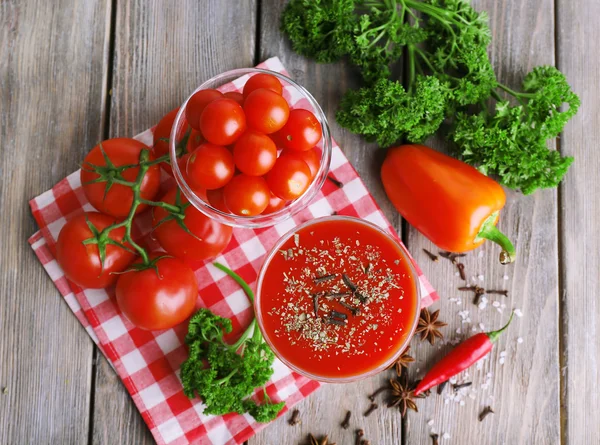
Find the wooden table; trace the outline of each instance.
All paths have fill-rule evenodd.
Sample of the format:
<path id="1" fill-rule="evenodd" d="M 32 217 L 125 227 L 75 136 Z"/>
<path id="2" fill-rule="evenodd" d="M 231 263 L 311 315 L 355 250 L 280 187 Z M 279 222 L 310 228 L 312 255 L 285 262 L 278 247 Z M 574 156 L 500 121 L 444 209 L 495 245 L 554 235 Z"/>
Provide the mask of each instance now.
<path id="1" fill-rule="evenodd" d="M 474 326 L 497 327 L 505 321 L 510 308 L 520 308 L 523 313 L 480 370 L 471 370 L 469 378 L 479 390 L 474 400 L 467 397 L 464 407 L 435 395 L 419 402 L 419 413 L 411 412 L 403 422 L 397 410 L 382 408 L 366 419 L 362 415 L 369 403 L 365 396 L 383 383 L 385 376 L 346 386 L 326 386 L 300 404 L 302 424 L 291 428 L 283 417 L 250 441 L 249 445 L 298 444 L 308 433 L 327 434 L 339 444 L 353 444 L 352 431 L 341 431 L 338 425 L 347 409 L 353 410 L 353 428 L 361 426 L 373 444 L 429 444 L 431 429 L 451 435 L 440 444 L 591 444 L 600 441 L 600 407 L 597 399 L 600 380 L 600 304 L 598 298 L 600 264 L 599 201 L 600 64 L 598 55 L 600 3 L 596 0 L 475 0 L 475 8 L 488 10 L 494 37 L 490 52 L 500 80 L 514 86 L 536 64 L 558 65 L 584 103 L 555 146 L 565 154 L 574 155 L 576 160 L 561 187 L 526 197 L 511 191 L 499 225 L 517 244 L 520 256 L 515 266 L 501 267 L 496 263 L 497 249 L 488 245 L 464 259 L 467 272 L 485 286 L 510 290 L 503 315 L 494 310 L 481 311 L 455 289 L 460 283 L 450 262 L 430 262 L 421 248 L 435 249 L 426 239 L 402 222 L 384 195 L 377 173 L 382 153 L 336 125 L 334 114 L 342 93 L 358 81 L 346 64 L 318 65 L 293 53 L 277 27 L 282 5 L 275 1 L 73 1 L 3 0 L 0 4 L 0 320 L 0 387 L 0 442 L 4 444 L 152 444 L 152 438 L 124 387 L 59 295 L 25 241 L 36 229 L 27 202 L 77 168 L 87 151 L 103 138 L 134 135 L 154 124 L 204 80 L 225 70 L 251 66 L 270 56 L 279 56 L 293 77 L 313 93 L 330 118 L 331 131 L 441 295 L 441 318 L 448 322 L 446 337 L 461 338 L 455 331 L 462 326 L 458 311 L 468 309 Z M 413 350 L 419 375 L 450 347 L 432 347 L 415 339 Z M 480 424 L 477 414 L 489 403 L 496 413 Z M 480 389 L 490 371 L 492 375 L 489 390 Z M 500 352 L 506 351 L 505 364 L 500 366 Z M 451 299 L 462 297 L 462 307 Z"/>

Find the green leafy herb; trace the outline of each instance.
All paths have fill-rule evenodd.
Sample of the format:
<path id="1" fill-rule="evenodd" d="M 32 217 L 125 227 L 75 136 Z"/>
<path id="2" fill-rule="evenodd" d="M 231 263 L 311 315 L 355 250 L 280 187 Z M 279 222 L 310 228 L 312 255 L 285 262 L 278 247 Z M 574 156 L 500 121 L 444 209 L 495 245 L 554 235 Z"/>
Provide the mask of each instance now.
<path id="1" fill-rule="evenodd" d="M 528 194 L 539 188 L 557 186 L 573 160 L 547 148 L 547 140 L 557 136 L 577 110 L 580 102 L 561 73 L 553 67 L 538 67 L 526 76 L 521 93 L 498 83 L 487 50 L 491 37 L 487 14 L 474 9 L 464 0 L 290 0 L 282 15 L 282 30 L 287 33 L 296 51 L 319 62 L 333 62 L 345 57 L 360 70 L 366 83 L 363 88 L 348 91 L 343 98 L 336 116 L 341 125 L 383 146 L 389 146 L 399 141 L 420 142 L 439 131 L 443 123 L 451 141 L 457 145 L 455 152 L 466 162 L 477 167 L 484 173 L 496 175 L 502 184 Z M 392 68 L 403 57 L 404 83 L 390 79 Z M 560 111 L 564 104 L 568 105 L 568 110 Z"/>
<path id="2" fill-rule="evenodd" d="M 260 404 L 249 398 L 255 389 L 265 385 L 273 373 L 272 366 L 275 356 L 263 339 L 255 319 L 235 344 L 228 345 L 223 339 L 223 335 L 232 331 L 231 320 L 215 315 L 209 309 L 200 309 L 191 319 L 185 341 L 189 348 L 189 357 L 181 366 L 181 378 L 185 394 L 192 399 L 197 395 L 201 398 L 206 406 L 204 412 L 208 414 L 221 415 L 232 412 L 243 413 L 248 412 L 259 422 L 268 422 L 274 419 L 284 406 L 284 402 L 272 403 L 264 391 L 265 402 Z M 215 262 L 215 265 L 243 285 L 249 299 L 253 302 L 253 294 L 245 282 L 236 273 Z"/>

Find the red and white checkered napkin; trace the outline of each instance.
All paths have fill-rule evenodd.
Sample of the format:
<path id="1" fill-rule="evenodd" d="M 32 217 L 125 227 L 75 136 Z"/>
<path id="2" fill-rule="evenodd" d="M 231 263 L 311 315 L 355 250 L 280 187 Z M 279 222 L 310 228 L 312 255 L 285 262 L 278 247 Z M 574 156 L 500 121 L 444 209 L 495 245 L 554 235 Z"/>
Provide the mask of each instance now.
<path id="1" fill-rule="evenodd" d="M 79 170 L 61 181 L 50 190 L 30 201 L 33 214 L 41 229 L 28 240 L 39 259 L 71 309 L 122 379 L 158 444 L 240 444 L 264 427 L 248 415 L 207 416 L 203 414 L 203 405 L 198 399 L 190 400 L 183 393 L 178 370 L 188 354 L 183 343 L 186 325 L 164 331 L 150 332 L 135 328 L 120 312 L 112 297 L 115 290 L 83 289 L 66 279 L 55 259 L 55 244 L 60 230 L 68 219 L 84 211 L 93 211 L 81 188 Z M 297 225 L 309 219 L 329 215 L 336 211 L 340 214 L 360 217 L 373 222 L 393 233 L 393 229 L 338 146 L 334 142 L 331 169 L 331 174 L 345 185 L 340 189 L 327 181 L 318 195 L 308 207 L 293 218 L 276 226 L 262 229 L 234 229 L 232 243 L 216 260 L 235 270 L 253 287 L 264 256 L 278 238 Z M 253 311 L 242 289 L 209 262 L 195 270 L 199 285 L 199 304 L 222 316 L 232 319 L 234 330 L 239 331 L 249 324 L 253 316 Z M 274 365 L 274 373 L 266 388 L 268 395 L 275 401 L 285 400 L 287 409 L 317 389 L 320 384 L 292 372 L 277 359 Z M 425 307 L 439 297 L 417 267 Z M 147 213 L 136 219 L 136 235 L 143 236 L 149 232 L 150 225 Z M 287 74 L 278 58 L 270 58 L 258 67 Z M 152 146 L 152 128 L 135 137 L 148 146 Z M 228 89 L 238 89 L 244 82 L 235 80 Z"/>

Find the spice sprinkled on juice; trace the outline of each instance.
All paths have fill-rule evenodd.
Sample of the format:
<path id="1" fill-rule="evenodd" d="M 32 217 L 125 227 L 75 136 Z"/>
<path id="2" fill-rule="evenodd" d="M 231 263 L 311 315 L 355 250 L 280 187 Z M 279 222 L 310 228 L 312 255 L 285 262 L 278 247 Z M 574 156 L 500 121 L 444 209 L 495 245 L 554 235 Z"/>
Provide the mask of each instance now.
<path id="1" fill-rule="evenodd" d="M 316 377 L 333 378 L 351 378 L 378 368 L 395 356 L 404 345 L 411 334 L 416 320 L 418 307 L 416 281 L 407 259 L 397 244 L 381 231 L 356 219 L 335 217 L 317 221 L 300 229 L 285 241 L 264 267 L 264 274 L 258 289 L 260 296 L 259 306 L 264 334 L 277 354 L 294 368 Z"/>

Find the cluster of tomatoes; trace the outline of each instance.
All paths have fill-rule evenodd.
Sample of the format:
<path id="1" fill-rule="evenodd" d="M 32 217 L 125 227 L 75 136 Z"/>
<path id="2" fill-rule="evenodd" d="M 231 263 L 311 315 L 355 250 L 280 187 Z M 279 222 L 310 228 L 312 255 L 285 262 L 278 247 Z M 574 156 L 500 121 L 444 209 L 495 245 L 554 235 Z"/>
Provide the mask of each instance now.
<path id="1" fill-rule="evenodd" d="M 217 90 L 209 89 L 199 91 L 190 98 L 185 109 L 186 120 L 193 130 L 192 139 L 204 141 L 182 159 L 180 165 L 187 183 L 215 208 L 224 212 L 244 216 L 253 216 L 272 213 L 284 207 L 287 202 L 297 199 L 307 190 L 319 169 L 321 157 L 319 149 L 315 147 L 322 138 L 321 125 L 313 113 L 304 109 L 291 109 L 282 94 L 282 85 L 276 76 L 260 73 L 251 77 L 244 86 L 243 93 L 231 92 L 223 94 Z M 168 119 L 173 119 L 166 116 L 162 127 L 169 128 Z"/>

